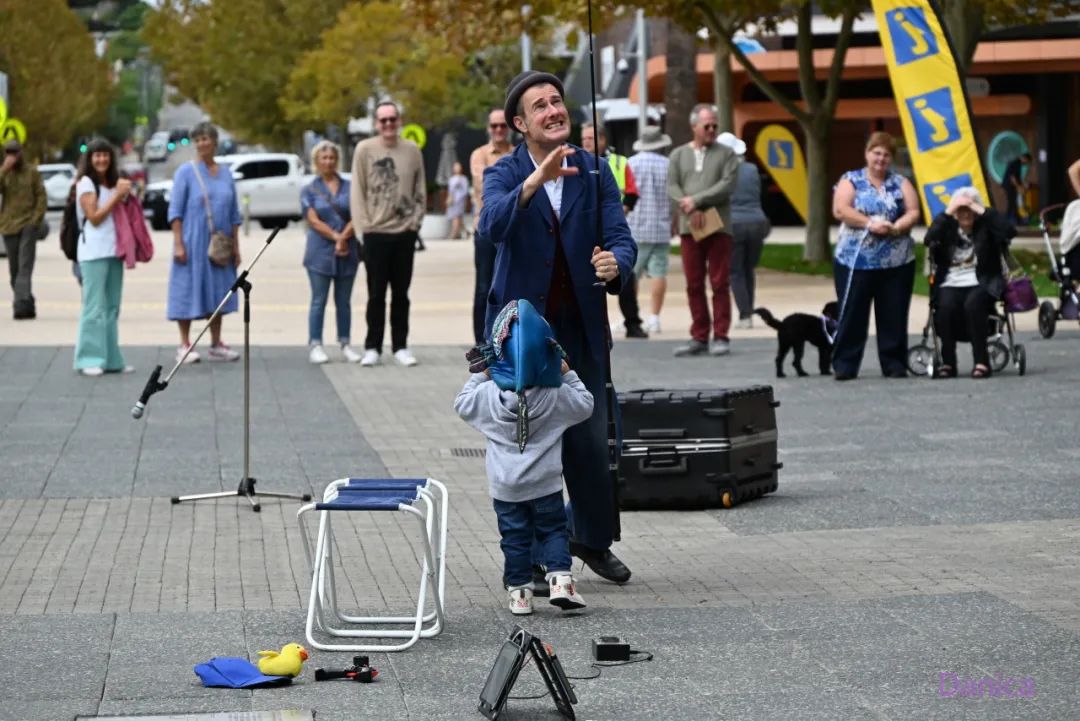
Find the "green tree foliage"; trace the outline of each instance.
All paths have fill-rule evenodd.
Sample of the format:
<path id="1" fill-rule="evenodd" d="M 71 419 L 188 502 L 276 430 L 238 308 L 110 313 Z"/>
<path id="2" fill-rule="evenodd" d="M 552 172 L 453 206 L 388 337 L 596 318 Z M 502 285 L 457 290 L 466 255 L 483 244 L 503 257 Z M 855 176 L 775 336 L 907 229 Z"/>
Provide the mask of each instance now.
<path id="1" fill-rule="evenodd" d="M 109 68 L 106 63 L 95 56 L 93 41 L 85 26 L 63 0 L 0 0 L 0 69 L 10 77 L 10 114 L 22 120 L 27 128 L 30 154 L 40 157 L 64 146 L 76 135 L 91 132 L 102 120 L 112 92 Z"/>
<path id="2" fill-rule="evenodd" d="M 302 126 L 287 118 L 279 101 L 284 85 L 304 53 L 316 47 L 324 30 L 334 24 L 340 10 L 348 4 L 347 0 L 229 0 L 225 2 L 206 2 L 202 0 L 162 0 L 146 20 L 142 34 L 154 55 L 163 64 L 167 81 L 210 113 L 216 122 L 253 141 L 285 146 L 293 142 Z M 336 73 L 335 69 L 329 66 L 323 72 Z"/>
<path id="3" fill-rule="evenodd" d="M 457 115 L 458 109 L 452 91 L 465 80 L 467 74 L 461 51 L 453 48 L 446 36 L 419 34 L 400 3 L 377 1 L 351 4 L 340 12 L 335 23 L 323 33 L 319 46 L 303 54 L 291 73 L 281 101 L 286 119 L 300 123 L 340 122 L 345 117 L 363 115 L 369 98 L 391 97 L 404 106 L 408 119 L 426 124 L 439 124 Z"/>

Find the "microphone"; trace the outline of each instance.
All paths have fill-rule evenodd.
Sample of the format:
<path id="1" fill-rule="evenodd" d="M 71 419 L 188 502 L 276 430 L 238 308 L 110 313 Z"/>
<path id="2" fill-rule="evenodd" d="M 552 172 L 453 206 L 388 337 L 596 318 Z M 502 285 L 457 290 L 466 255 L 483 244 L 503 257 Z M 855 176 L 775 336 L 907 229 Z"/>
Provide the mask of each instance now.
<path id="1" fill-rule="evenodd" d="M 157 365 L 150 376 L 140 398 L 133 407 L 131 411 L 132 417 L 137 420 L 141 418 L 151 395 L 160 389 L 158 381 L 162 369 L 162 365 Z"/>

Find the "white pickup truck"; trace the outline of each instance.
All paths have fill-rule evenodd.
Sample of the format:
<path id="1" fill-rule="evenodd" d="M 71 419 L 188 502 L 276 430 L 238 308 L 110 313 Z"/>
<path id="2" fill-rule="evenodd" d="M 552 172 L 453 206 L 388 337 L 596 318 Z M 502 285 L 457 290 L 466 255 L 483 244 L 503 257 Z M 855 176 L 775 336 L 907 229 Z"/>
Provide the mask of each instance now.
<path id="1" fill-rule="evenodd" d="M 215 157 L 217 162 L 230 168 L 235 181 L 241 213 L 258 222 L 265 228 L 284 227 L 289 221 L 301 219 L 300 193 L 302 188 L 313 179 L 305 170 L 299 157 L 293 154 L 279 153 L 248 153 Z M 148 184 L 144 199 L 145 213 L 155 230 L 167 230 L 167 212 L 173 180 Z"/>

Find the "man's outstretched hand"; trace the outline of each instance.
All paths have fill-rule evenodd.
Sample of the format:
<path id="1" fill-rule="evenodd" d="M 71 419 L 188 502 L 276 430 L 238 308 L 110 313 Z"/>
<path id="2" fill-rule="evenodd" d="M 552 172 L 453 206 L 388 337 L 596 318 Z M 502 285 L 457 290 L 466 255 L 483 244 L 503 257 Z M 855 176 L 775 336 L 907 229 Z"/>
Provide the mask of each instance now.
<path id="1" fill-rule="evenodd" d="M 592 255 L 591 261 L 595 269 L 597 278 L 605 282 L 611 281 L 619 275 L 619 268 L 613 252 L 602 250 L 599 246 L 595 246 Z"/>

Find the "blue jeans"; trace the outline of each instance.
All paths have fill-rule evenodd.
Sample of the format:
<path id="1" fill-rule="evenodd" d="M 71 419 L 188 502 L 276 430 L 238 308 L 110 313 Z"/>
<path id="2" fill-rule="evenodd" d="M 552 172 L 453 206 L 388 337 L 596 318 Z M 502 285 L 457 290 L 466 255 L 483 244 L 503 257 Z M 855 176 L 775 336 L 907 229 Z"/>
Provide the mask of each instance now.
<path id="1" fill-rule="evenodd" d="M 529 585 L 533 579 L 532 565 L 534 561 L 545 566 L 548 572 L 564 571 L 569 572 L 571 565 L 567 519 L 561 491 L 532 500 L 519 502 L 508 502 L 492 499 L 497 518 L 501 539 L 500 546 L 504 555 L 504 584 L 510 587 Z"/>
<path id="2" fill-rule="evenodd" d="M 331 284 L 333 280 L 338 341 L 341 345 L 350 343 L 351 317 L 351 296 L 355 275 L 341 276 L 332 276 L 316 273 L 309 270 L 308 274 L 312 292 L 312 298 L 309 314 L 309 344 L 322 343 L 324 319 Z"/>

